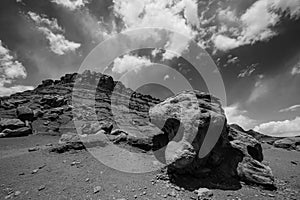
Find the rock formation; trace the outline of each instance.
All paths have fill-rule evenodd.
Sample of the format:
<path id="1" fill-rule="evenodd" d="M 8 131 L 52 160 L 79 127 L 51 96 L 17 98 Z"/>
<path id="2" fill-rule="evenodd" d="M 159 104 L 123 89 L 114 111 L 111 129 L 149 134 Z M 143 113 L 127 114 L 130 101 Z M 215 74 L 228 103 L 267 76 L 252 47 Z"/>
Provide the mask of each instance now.
<path id="1" fill-rule="evenodd" d="M 274 186 L 274 179 L 271 169 L 262 163 L 263 159 L 262 148 L 259 141 L 237 126 L 228 126 L 225 114 L 218 99 L 210 95 L 196 91 L 186 91 L 162 101 L 147 95 L 136 93 L 111 77 L 100 73 L 86 71 L 81 74 L 67 74 L 59 80 L 46 80 L 33 91 L 28 91 L 1 98 L 0 109 L 0 128 L 1 136 L 23 136 L 31 133 L 38 134 L 61 135 L 60 144 L 51 150 L 60 153 L 72 149 L 83 149 L 90 146 L 105 145 L 103 141 L 110 142 L 123 148 L 135 149 L 140 152 L 154 153 L 157 159 L 166 165 L 170 173 L 191 174 L 197 176 L 216 174 L 229 179 L 241 180 L 266 186 Z M 77 129 L 75 129 L 74 121 L 76 121 Z"/>

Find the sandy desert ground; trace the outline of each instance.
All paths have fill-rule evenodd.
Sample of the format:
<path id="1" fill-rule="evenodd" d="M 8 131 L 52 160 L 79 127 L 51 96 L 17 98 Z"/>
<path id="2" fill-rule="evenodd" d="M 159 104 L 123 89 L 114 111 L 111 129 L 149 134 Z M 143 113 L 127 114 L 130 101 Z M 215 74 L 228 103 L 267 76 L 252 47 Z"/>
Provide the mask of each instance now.
<path id="1" fill-rule="evenodd" d="M 0 199 L 49 199 L 53 200 L 74 199 L 100 199 L 104 200 L 117 199 L 192 199 L 197 199 L 197 194 L 191 190 L 184 190 L 177 187 L 166 181 L 158 181 L 155 177 L 158 171 L 144 174 L 133 174 L 121 172 L 110 168 L 97 161 L 87 150 L 68 152 L 63 154 L 49 153 L 49 145 L 58 143 L 59 137 L 51 136 L 27 136 L 29 137 L 11 138 L 2 138 L 0 141 L 0 188 Z M 228 190 L 212 189 L 213 195 L 212 199 L 241 199 L 245 200 L 258 199 L 300 199 L 300 172 L 299 168 L 300 162 L 299 152 L 277 149 L 268 145 L 264 145 L 265 162 L 268 162 L 271 167 L 276 178 L 276 182 L 278 187 L 277 191 L 269 191 L 259 187 L 242 184 L 242 188 L 237 190 Z M 39 150 L 31 152 L 27 151 L 33 147 L 38 147 Z"/>

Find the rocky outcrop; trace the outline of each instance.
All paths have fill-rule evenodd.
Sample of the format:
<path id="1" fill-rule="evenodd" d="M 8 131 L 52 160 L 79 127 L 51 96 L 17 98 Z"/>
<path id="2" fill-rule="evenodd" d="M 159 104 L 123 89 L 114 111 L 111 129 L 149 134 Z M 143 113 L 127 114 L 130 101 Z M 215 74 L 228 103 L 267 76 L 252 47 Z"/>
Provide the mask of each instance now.
<path id="1" fill-rule="evenodd" d="M 263 154 L 261 144 L 254 138 L 246 133 L 236 129 L 228 127 L 230 144 L 234 149 L 239 151 L 239 156 L 234 154 L 231 156 L 239 157 L 240 155 L 240 160 L 237 164 L 237 176 L 242 180 L 246 182 L 250 182 L 262 185 L 269 187 L 274 187 L 274 177 L 271 168 L 262 163 L 263 159 Z"/>
<path id="2" fill-rule="evenodd" d="M 266 135 L 263 134 L 250 129 L 250 130 L 247 131 L 240 127 L 240 126 L 236 124 L 232 124 L 229 126 L 235 129 L 248 134 L 249 135 L 250 135 L 262 143 L 266 143 L 270 145 L 272 145 L 277 148 L 282 148 L 288 150 L 293 150 L 300 151 L 300 136 L 296 137 L 277 137 Z"/>
<path id="3" fill-rule="evenodd" d="M 198 159 L 201 153 L 200 151 L 201 147 L 205 147 L 208 149 L 201 150 L 209 152 L 215 145 L 218 141 L 219 137 L 223 138 L 227 138 L 226 125 L 226 117 L 219 101 L 215 98 L 203 93 L 187 91 L 170 98 L 150 109 L 150 113 L 151 121 L 164 131 L 165 135 L 154 138 L 157 142 L 159 148 L 166 146 L 164 150 L 166 162 L 169 166 L 180 169 L 186 169 L 190 166 L 197 166 Z M 220 132 L 215 135 L 209 135 L 214 132 Z M 208 135 L 208 129 L 212 130 Z M 221 145 L 222 142 L 218 144 Z"/>
<path id="4" fill-rule="evenodd" d="M 236 129 L 231 127 L 227 127 L 225 115 L 220 103 L 216 98 L 204 93 L 194 92 L 183 92 L 166 100 L 150 109 L 151 121 L 159 127 L 165 133 L 164 138 L 157 139 L 166 146 L 159 155 L 164 157 L 170 171 L 178 173 L 200 174 L 205 169 L 210 169 L 212 174 L 222 174 L 221 177 L 237 178 L 246 182 L 249 182 L 270 187 L 274 186 L 274 178 L 271 169 L 262 163 L 263 159 L 262 147 L 258 141 L 254 138 L 240 129 Z M 209 153 L 205 157 L 201 157 L 201 147 L 207 147 Z M 209 134 L 216 133 L 213 135 L 207 135 L 209 129 L 213 131 Z M 219 135 L 215 132 L 219 130 Z"/>
<path id="5" fill-rule="evenodd" d="M 22 107 L 18 107 L 16 110 L 16 112 L 18 119 L 19 119 L 23 121 L 33 121 L 34 117 L 34 114 L 32 110 L 31 109 L 27 107 L 21 106 Z"/>
<path id="6" fill-rule="evenodd" d="M 31 127 L 26 125 L 25 123 L 18 119 L 2 119 L 4 118 L 0 119 L 0 137 L 17 137 L 26 136 L 32 133 L 32 131 Z"/>
<path id="7" fill-rule="evenodd" d="M 4 118 L 0 122 L 1 137 L 28 135 L 33 131 L 35 134 L 62 135 L 59 144 L 50 151 L 62 153 L 69 150 L 78 150 L 96 146 L 117 145 L 130 151 L 152 154 L 161 162 L 166 164 L 169 173 L 186 174 L 191 174 L 195 177 L 200 177 L 204 175 L 213 176 L 218 175 L 227 179 L 241 180 L 267 186 L 273 186 L 274 180 L 271 169 L 262 163 L 263 155 L 260 142 L 241 128 L 227 125 L 226 117 L 218 99 L 210 95 L 196 91 L 186 91 L 162 101 L 147 95 L 136 93 L 111 77 L 100 73 L 86 71 L 81 74 L 67 74 L 59 80 L 46 80 L 33 91 L 27 91 L 0 98 L 0 115 Z M 32 125 L 28 126 L 23 121 L 28 122 L 32 121 Z M 77 129 L 75 129 L 74 121 L 76 122 Z"/>
<path id="8" fill-rule="evenodd" d="M 300 137 L 288 137 L 290 138 L 285 138 L 277 140 L 273 143 L 274 147 L 287 149 L 290 150 L 296 150 L 300 151 Z"/>

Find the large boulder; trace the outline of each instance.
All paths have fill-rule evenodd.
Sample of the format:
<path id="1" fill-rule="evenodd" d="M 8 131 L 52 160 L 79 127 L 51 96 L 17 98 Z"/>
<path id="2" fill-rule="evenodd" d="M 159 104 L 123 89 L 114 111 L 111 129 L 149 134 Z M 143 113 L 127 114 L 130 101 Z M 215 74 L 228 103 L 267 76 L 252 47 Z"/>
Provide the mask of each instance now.
<path id="1" fill-rule="evenodd" d="M 6 129 L 10 129 L 12 130 L 20 128 L 25 127 L 25 123 L 18 119 L 7 119 L 3 118 L 1 119 L 0 117 L 0 132 Z"/>
<path id="2" fill-rule="evenodd" d="M 18 137 L 27 136 L 32 133 L 32 129 L 28 127 L 23 127 L 21 128 L 16 129 L 10 130 L 12 129 L 7 129 L 3 130 L 0 134 L 0 137 Z"/>
<path id="3" fill-rule="evenodd" d="M 287 149 L 290 150 L 300 150 L 300 137 L 288 137 L 290 138 L 285 138 L 278 140 L 277 140 L 273 143 L 274 147 Z"/>
<path id="4" fill-rule="evenodd" d="M 34 117 L 34 113 L 33 110 L 28 107 L 22 106 L 21 106 L 17 108 L 16 112 L 18 119 L 22 120 L 23 121 L 33 121 Z"/>
<path id="5" fill-rule="evenodd" d="M 196 92 L 183 92 L 173 97 L 169 98 L 150 109 L 151 122 L 157 125 L 165 133 L 164 137 L 158 138 L 160 148 L 158 157 L 163 157 L 168 167 L 169 171 L 177 173 L 188 173 L 197 176 L 206 171 L 212 171 L 212 174 L 229 179 L 237 179 L 265 186 L 274 186 L 274 179 L 271 168 L 262 163 L 263 159 L 262 148 L 260 142 L 240 128 L 236 126 L 231 127 L 226 125 L 226 118 L 224 112 L 218 99 L 204 93 L 200 93 Z M 161 148 L 164 144 L 166 148 Z"/>
<path id="6" fill-rule="evenodd" d="M 240 131 L 240 129 L 236 129 L 232 127 L 229 127 L 228 130 L 229 135 L 230 143 L 233 148 L 239 152 L 231 155 L 236 157 L 240 160 L 237 164 L 237 176 L 242 180 L 246 182 L 257 183 L 255 184 L 263 185 L 269 187 L 274 187 L 274 177 L 272 171 L 270 167 L 262 163 L 263 159 L 263 155 L 262 148 L 260 142 L 253 137 L 249 135 L 245 132 Z"/>
<path id="7" fill-rule="evenodd" d="M 164 151 L 166 164 L 177 169 L 186 169 L 196 165 L 195 162 L 198 162 L 199 158 L 205 157 L 213 148 L 217 143 L 220 138 L 227 138 L 226 126 L 226 118 L 224 112 L 218 99 L 209 95 L 195 91 L 186 91 L 167 99 L 163 102 L 151 108 L 150 111 L 151 122 L 157 125 L 165 133 L 164 137 L 157 138 L 157 141 L 160 143 L 159 147 L 167 145 L 166 146 Z M 222 145 L 220 142 L 218 145 Z"/>
<path id="8" fill-rule="evenodd" d="M 0 137 L 17 137 L 26 136 L 32 133 L 32 131 L 31 127 L 27 127 L 25 123 L 18 119 L 0 119 Z"/>

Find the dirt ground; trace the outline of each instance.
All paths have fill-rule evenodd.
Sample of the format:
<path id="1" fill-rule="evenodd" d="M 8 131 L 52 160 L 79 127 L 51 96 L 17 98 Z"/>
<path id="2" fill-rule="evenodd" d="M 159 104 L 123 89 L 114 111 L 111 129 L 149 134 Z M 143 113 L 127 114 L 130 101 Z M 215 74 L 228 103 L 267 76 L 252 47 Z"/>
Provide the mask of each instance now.
<path id="1" fill-rule="evenodd" d="M 125 199 L 129 200 L 134 199 L 140 199 L 144 200 L 149 199 L 197 199 L 195 192 L 176 188 L 171 184 L 165 181 L 153 181 L 157 172 L 138 174 L 121 172 L 108 167 L 103 164 L 96 159 L 87 151 L 68 152 L 63 154 L 49 153 L 48 149 L 51 144 L 56 144 L 59 138 L 52 136 L 30 136 L 19 138 L 0 138 L 0 199 L 19 199 L 23 200 L 30 199 L 38 200 L 89 199 L 102 200 Z M 221 199 L 235 200 L 242 199 L 300 199 L 300 152 L 287 151 L 282 149 L 276 149 L 268 145 L 263 145 L 264 149 L 265 160 L 271 167 L 275 176 L 278 187 L 278 191 L 269 191 L 259 187 L 242 184 L 242 188 L 238 190 L 213 190 L 213 199 Z M 29 152 L 28 149 L 34 147 L 39 147 L 37 151 Z"/>

